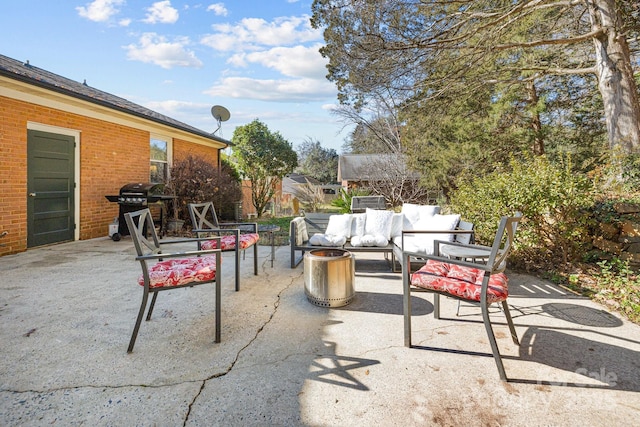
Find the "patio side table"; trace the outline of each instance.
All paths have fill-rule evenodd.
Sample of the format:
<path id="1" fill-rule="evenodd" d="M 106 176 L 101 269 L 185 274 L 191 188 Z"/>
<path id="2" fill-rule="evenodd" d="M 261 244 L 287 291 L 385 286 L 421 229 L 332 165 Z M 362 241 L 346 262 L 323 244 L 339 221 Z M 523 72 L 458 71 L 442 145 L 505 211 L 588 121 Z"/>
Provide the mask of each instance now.
<path id="1" fill-rule="evenodd" d="M 269 234 L 271 249 L 271 267 L 273 268 L 275 256 L 275 244 L 274 233 L 280 231 L 280 226 L 271 224 L 258 224 L 258 233 L 267 233 Z"/>

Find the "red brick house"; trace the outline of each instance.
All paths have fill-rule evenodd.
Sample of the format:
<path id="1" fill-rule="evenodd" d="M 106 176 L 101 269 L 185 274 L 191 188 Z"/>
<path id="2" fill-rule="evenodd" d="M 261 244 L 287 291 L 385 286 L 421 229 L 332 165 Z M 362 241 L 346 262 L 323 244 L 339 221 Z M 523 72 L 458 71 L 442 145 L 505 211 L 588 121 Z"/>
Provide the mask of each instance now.
<path id="1" fill-rule="evenodd" d="M 119 206 L 106 200 L 105 195 L 117 194 L 123 185 L 130 182 L 163 182 L 173 161 L 191 153 L 207 158 L 211 163 L 218 164 L 220 151 L 228 146 L 228 141 L 113 95 L 22 62 L 0 55 L 0 237 L 0 256 L 24 251 L 31 247 L 71 240 L 81 240 L 107 236 L 109 223 L 118 216 Z"/>

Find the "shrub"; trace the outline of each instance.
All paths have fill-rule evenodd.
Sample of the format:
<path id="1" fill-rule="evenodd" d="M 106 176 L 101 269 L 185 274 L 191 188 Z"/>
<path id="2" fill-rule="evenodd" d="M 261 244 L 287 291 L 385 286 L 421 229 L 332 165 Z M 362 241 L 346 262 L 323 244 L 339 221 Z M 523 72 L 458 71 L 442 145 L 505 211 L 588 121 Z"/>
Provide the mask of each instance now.
<path id="1" fill-rule="evenodd" d="M 601 269 L 600 273 L 595 276 L 597 283 L 598 292 L 595 295 L 595 299 L 607 305 L 612 306 L 621 311 L 631 320 L 636 323 L 640 322 L 640 275 L 636 273 L 629 267 L 629 263 L 614 257 L 611 261 L 604 260 L 597 263 Z"/>
<path id="2" fill-rule="evenodd" d="M 237 173 L 228 162 L 222 161 L 220 169 L 200 157 L 189 156 L 185 158 L 175 161 L 171 169 L 171 177 L 165 188 L 165 192 L 174 195 L 178 198 L 172 202 L 173 217 L 184 220 L 190 225 L 190 219 L 187 206 L 190 203 L 199 203 L 212 201 L 219 219 L 235 219 L 236 204 L 242 200 L 241 184 Z"/>
<path id="3" fill-rule="evenodd" d="M 591 220 L 585 209 L 592 206 L 595 196 L 594 185 L 585 175 L 574 171 L 570 157 L 566 157 L 557 163 L 551 163 L 543 156 L 533 158 L 511 159 L 508 170 L 497 171 L 485 176 L 459 180 L 458 190 L 451 195 L 450 202 L 452 209 L 476 224 L 478 241 L 491 244 L 499 218 L 504 215 L 511 215 L 519 210 L 525 215 L 519 226 L 514 247 L 513 259 L 524 266 L 542 268 L 544 264 L 579 260 L 591 246 L 589 227 Z"/>
<path id="4" fill-rule="evenodd" d="M 324 203 L 325 197 L 323 190 L 321 187 L 308 182 L 297 187 L 295 191 L 295 197 L 299 200 L 302 205 L 304 209 L 310 212 L 317 212 Z"/>

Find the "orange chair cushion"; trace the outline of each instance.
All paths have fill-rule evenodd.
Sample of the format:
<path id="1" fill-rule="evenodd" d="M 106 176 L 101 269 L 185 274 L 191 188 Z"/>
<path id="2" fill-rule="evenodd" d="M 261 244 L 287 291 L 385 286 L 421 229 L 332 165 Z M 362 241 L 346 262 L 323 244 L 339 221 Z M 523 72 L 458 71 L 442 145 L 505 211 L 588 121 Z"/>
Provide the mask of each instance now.
<path id="1" fill-rule="evenodd" d="M 257 243 L 259 239 L 259 234 L 255 233 L 249 233 L 245 234 L 241 234 L 239 238 L 240 244 L 240 249 L 243 250 Z M 225 235 L 221 237 L 221 251 L 227 251 L 234 250 L 236 247 L 236 242 L 235 235 Z M 200 247 L 204 250 L 213 249 L 217 249 L 217 240 L 203 241 Z"/>
<path id="2" fill-rule="evenodd" d="M 481 286 L 485 271 L 481 270 L 432 260 L 428 260 L 428 262 L 411 276 L 411 284 L 414 286 L 439 292 L 443 292 L 464 299 L 474 301 L 480 301 Z M 503 273 L 490 275 L 487 293 L 487 302 L 492 303 L 506 300 L 508 296 L 508 281 L 507 276 Z"/>
<path id="3" fill-rule="evenodd" d="M 190 258 L 172 259 L 158 262 L 149 269 L 150 283 L 150 288 L 171 287 L 183 285 L 193 282 L 201 282 L 214 280 L 216 276 L 216 258 L 214 254 L 206 256 Z M 141 275 L 138 280 L 139 285 L 144 286 L 144 277 Z"/>

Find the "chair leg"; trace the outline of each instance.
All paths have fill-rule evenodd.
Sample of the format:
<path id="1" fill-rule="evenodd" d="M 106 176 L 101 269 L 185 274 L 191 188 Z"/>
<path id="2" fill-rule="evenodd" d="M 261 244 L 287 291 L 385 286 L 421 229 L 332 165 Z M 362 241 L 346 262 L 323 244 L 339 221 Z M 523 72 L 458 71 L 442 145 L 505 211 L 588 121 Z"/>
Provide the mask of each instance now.
<path id="1" fill-rule="evenodd" d="M 258 245 L 256 244 L 253 245 L 254 251 L 254 275 L 258 275 Z"/>
<path id="2" fill-rule="evenodd" d="M 216 266 L 215 289 L 215 342 L 218 343 L 221 341 L 221 275 L 222 277 L 221 271 L 219 267 L 221 263 L 221 255 L 219 251 L 216 255 Z"/>
<path id="3" fill-rule="evenodd" d="M 403 255 L 402 264 L 403 292 L 403 303 L 404 325 L 404 345 L 407 347 L 411 347 L 411 301 L 410 278 L 410 273 L 407 265 L 405 257 Z"/>
<path id="4" fill-rule="evenodd" d="M 240 290 L 240 253 L 238 248 L 236 245 L 235 252 L 235 290 L 238 291 Z"/>
<path id="5" fill-rule="evenodd" d="M 153 295 L 151 303 L 149 307 L 146 319 L 146 321 L 149 321 L 151 317 L 153 310 L 155 306 L 156 301 L 158 294 L 158 292 L 154 292 Z"/>
<path id="6" fill-rule="evenodd" d="M 510 331 L 512 339 L 515 345 L 520 346 L 519 341 L 512 319 L 508 305 L 506 300 L 502 301 L 502 305 L 503 311 L 507 321 Z"/>
<path id="7" fill-rule="evenodd" d="M 503 363 L 499 351 L 496 340 L 489 317 L 488 306 L 487 304 L 482 304 L 482 314 L 483 320 L 488 337 L 491 347 L 495 362 L 497 366 L 501 380 L 506 381 L 507 379 Z"/>
<path id="8" fill-rule="evenodd" d="M 132 352 L 134 346 L 144 313 L 148 299 L 148 293 L 146 290 L 143 295 L 142 301 L 132 335 L 130 341 L 127 351 L 128 353 Z M 158 294 L 156 293 L 154 296 Z"/>
<path id="9" fill-rule="evenodd" d="M 436 319 L 440 319 L 440 296 L 438 293 L 434 293 L 434 318 Z"/>

